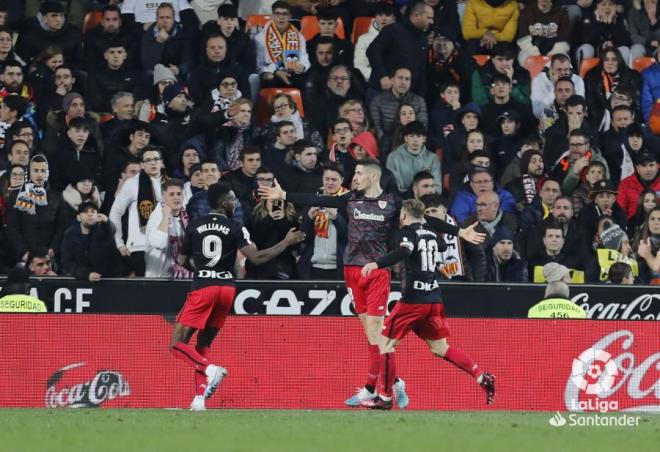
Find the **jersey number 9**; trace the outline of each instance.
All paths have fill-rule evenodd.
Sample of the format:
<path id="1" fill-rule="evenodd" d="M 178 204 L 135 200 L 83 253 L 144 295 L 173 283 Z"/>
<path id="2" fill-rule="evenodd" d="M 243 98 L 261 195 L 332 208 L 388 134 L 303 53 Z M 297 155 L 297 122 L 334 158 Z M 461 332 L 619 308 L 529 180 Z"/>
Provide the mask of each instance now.
<path id="1" fill-rule="evenodd" d="M 222 240 L 219 236 L 213 235 L 209 235 L 203 238 L 202 245 L 202 252 L 204 256 L 210 260 L 206 263 L 205 267 L 214 267 L 220 260 L 222 256 Z"/>

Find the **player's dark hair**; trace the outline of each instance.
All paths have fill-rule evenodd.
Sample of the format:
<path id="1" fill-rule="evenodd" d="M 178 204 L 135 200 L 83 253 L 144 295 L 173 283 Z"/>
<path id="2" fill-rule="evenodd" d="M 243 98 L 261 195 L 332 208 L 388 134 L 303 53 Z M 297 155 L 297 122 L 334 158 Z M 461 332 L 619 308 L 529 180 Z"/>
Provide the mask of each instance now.
<path id="1" fill-rule="evenodd" d="M 436 208 L 441 206 L 446 207 L 441 194 L 435 193 L 427 194 L 421 197 L 421 201 L 425 206 L 425 208 L 429 208 L 433 207 Z"/>
<path id="2" fill-rule="evenodd" d="M 356 166 L 359 165 L 382 174 L 382 168 L 380 162 L 376 159 L 369 157 L 367 158 L 361 159 L 356 162 Z"/>
<path id="3" fill-rule="evenodd" d="M 423 219 L 425 211 L 425 206 L 423 202 L 419 200 L 415 199 L 408 199 L 402 202 L 402 209 L 412 217 L 416 219 Z"/>
<path id="4" fill-rule="evenodd" d="M 182 189 L 183 191 L 184 184 L 182 180 L 177 178 L 170 178 L 165 180 L 162 184 L 162 191 L 164 192 L 170 187 L 178 187 Z"/>
<path id="5" fill-rule="evenodd" d="M 99 209 L 95 203 L 91 201 L 84 201 L 79 205 L 77 210 L 77 214 L 80 214 L 85 212 L 88 210 L 92 209 L 98 212 Z"/>
<path id="6" fill-rule="evenodd" d="M 624 278 L 629 277 L 632 272 L 632 268 L 629 264 L 622 262 L 616 262 L 612 264 L 608 271 L 608 278 L 611 283 L 616 284 L 621 284 Z"/>
<path id="7" fill-rule="evenodd" d="M 261 156 L 261 151 L 258 147 L 249 145 L 247 145 L 243 147 L 243 148 L 240 152 L 240 160 L 243 161 L 247 155 L 260 154 Z"/>
<path id="8" fill-rule="evenodd" d="M 225 197 L 229 194 L 232 189 L 231 185 L 225 182 L 218 182 L 210 186 L 207 192 L 207 197 L 209 206 L 212 210 L 216 210 L 221 207 L 222 201 L 223 203 Z"/>

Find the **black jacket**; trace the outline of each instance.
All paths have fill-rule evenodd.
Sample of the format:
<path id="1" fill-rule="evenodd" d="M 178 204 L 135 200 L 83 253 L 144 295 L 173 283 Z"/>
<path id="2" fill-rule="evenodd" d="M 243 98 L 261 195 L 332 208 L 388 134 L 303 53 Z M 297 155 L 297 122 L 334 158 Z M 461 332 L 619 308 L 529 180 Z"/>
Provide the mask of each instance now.
<path id="1" fill-rule="evenodd" d="M 57 152 L 53 156 L 50 161 L 51 163 L 49 181 L 53 189 L 60 191 L 64 190 L 67 186 L 73 182 L 71 169 L 77 166 L 84 166 L 94 178 L 102 192 L 105 188 L 101 179 L 101 168 L 102 158 L 94 146 L 87 145 L 92 141 L 90 138 L 81 151 L 77 151 L 68 136 L 64 135 L 60 141 Z"/>
<path id="2" fill-rule="evenodd" d="M 36 247 L 43 246 L 54 250 L 58 255 L 61 246 L 64 230 L 69 226 L 66 221 L 65 208 L 65 203 L 60 192 L 47 188 L 47 206 L 36 206 L 36 212 L 33 216 L 14 208 L 18 191 L 13 193 L 8 204 L 8 217 L 7 234 L 17 260 L 21 259 L 26 252 Z"/>
<path id="3" fill-rule="evenodd" d="M 25 30 L 20 34 L 15 47 L 15 51 L 24 61 L 29 62 L 48 46 L 56 45 L 62 49 L 65 61 L 70 65 L 79 68 L 82 66 L 83 58 L 83 50 L 80 29 L 66 22 L 61 29 L 57 31 L 48 31 L 43 28 L 35 16 L 27 20 Z"/>
<path id="4" fill-rule="evenodd" d="M 544 229 L 547 224 L 555 221 L 554 217 L 550 216 L 528 231 L 523 231 L 517 235 L 517 239 L 520 246 L 521 251 L 528 262 L 537 259 L 544 254 L 543 235 Z M 568 224 L 568 228 L 565 237 L 564 251 L 570 252 L 571 255 L 584 257 L 587 253 L 587 242 L 586 237 L 579 228 L 577 221 L 573 218 Z"/>
<path id="5" fill-rule="evenodd" d="M 300 226 L 297 221 L 291 221 L 285 218 L 275 221 L 268 214 L 263 218 L 259 219 L 252 213 L 248 218 L 245 225 L 249 232 L 252 240 L 259 249 L 265 249 L 274 246 L 284 238 L 289 229 Z M 261 265 L 257 266 L 248 261 L 246 263 L 246 277 L 252 279 L 291 279 L 295 277 L 295 269 L 296 265 L 293 248 L 289 248 L 273 259 Z"/>
<path id="6" fill-rule="evenodd" d="M 302 255 L 297 265 L 298 271 L 298 277 L 301 279 L 311 279 L 311 273 L 312 265 L 311 260 L 313 256 L 316 236 L 314 230 L 314 221 L 310 219 L 307 213 L 309 209 L 305 209 L 302 216 L 303 220 L 300 230 L 306 234 L 306 238 L 302 245 Z M 343 274 L 343 255 L 348 239 L 348 222 L 343 209 L 338 209 L 336 218 L 331 221 L 337 232 L 336 255 L 337 274 Z"/>
<path id="7" fill-rule="evenodd" d="M 197 105 L 203 104 L 211 99 L 211 93 L 214 89 L 218 89 L 220 83 L 226 76 L 232 76 L 237 80 L 239 89 L 242 97 L 250 99 L 251 94 L 248 76 L 243 69 L 238 63 L 233 63 L 226 59 L 220 63 L 211 63 L 205 56 L 203 63 L 193 69 L 188 76 L 188 85 L 191 97 Z"/>
<path id="8" fill-rule="evenodd" d="M 380 81 L 382 77 L 390 76 L 396 66 L 404 66 L 413 70 L 412 91 L 423 97 L 426 95 L 427 85 L 427 74 L 428 42 L 426 33 L 414 26 L 408 18 L 404 19 L 382 30 L 367 49 L 367 54 L 372 70 L 368 86 L 377 90 L 381 90 Z"/>
<path id="9" fill-rule="evenodd" d="M 153 71 L 155 65 L 160 63 L 166 66 L 173 65 L 178 67 L 180 71 L 180 77 L 186 75 L 194 65 L 194 57 L 192 49 L 192 44 L 189 36 L 180 24 L 175 24 L 173 30 L 177 32 L 163 43 L 159 43 L 155 40 L 154 31 L 156 24 L 152 24 L 142 35 L 141 48 L 141 57 L 142 69 L 146 71 Z"/>
<path id="10" fill-rule="evenodd" d="M 489 246 L 487 250 L 486 257 L 487 268 L 486 271 L 486 282 L 515 282 L 524 283 L 528 282 L 528 271 L 527 264 L 514 249 L 514 251 L 510 260 L 504 263 L 498 263 L 496 258 L 493 253 L 493 247 Z"/>
<path id="11" fill-rule="evenodd" d="M 65 232 L 62 244 L 62 267 L 63 273 L 81 280 L 88 280 L 90 272 L 100 273 L 104 278 L 126 276 L 127 271 L 117 250 L 114 240 L 115 228 L 111 222 L 101 223 L 93 227 L 88 235 L 82 234 L 80 222 L 76 220 Z"/>
<path id="12" fill-rule="evenodd" d="M 218 24 L 214 21 L 208 21 L 202 28 L 202 43 L 205 43 L 209 35 L 214 34 L 221 34 L 227 41 L 227 58 L 230 62 L 239 64 L 249 74 L 256 72 L 256 49 L 254 44 L 249 35 L 237 27 L 231 35 L 227 38 L 222 32 Z"/>
<path id="13" fill-rule="evenodd" d="M 128 55 L 125 65 L 132 69 L 139 69 L 140 65 L 139 61 L 140 41 L 139 37 L 126 27 L 122 27 L 118 33 L 106 33 L 100 25 L 85 32 L 84 41 L 85 66 L 88 71 L 92 71 L 106 64 L 106 61 L 103 56 L 106 46 L 110 43 L 123 46 Z"/>
<path id="14" fill-rule="evenodd" d="M 87 80 L 87 98 L 91 106 L 90 109 L 97 112 L 112 112 L 111 99 L 114 94 L 120 91 L 123 91 L 131 93 L 135 92 L 139 82 L 140 74 L 135 70 L 128 68 L 126 64 L 117 70 L 110 69 L 106 63 L 91 72 Z"/>

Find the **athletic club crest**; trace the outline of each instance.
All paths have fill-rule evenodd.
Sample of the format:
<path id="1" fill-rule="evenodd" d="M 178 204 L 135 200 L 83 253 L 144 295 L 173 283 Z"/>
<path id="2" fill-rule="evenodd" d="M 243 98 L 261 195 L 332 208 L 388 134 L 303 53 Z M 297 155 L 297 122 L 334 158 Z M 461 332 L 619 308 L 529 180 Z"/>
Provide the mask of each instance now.
<path id="1" fill-rule="evenodd" d="M 378 200 L 378 205 L 381 209 L 385 209 L 387 206 L 387 201 L 381 200 L 379 202 Z"/>

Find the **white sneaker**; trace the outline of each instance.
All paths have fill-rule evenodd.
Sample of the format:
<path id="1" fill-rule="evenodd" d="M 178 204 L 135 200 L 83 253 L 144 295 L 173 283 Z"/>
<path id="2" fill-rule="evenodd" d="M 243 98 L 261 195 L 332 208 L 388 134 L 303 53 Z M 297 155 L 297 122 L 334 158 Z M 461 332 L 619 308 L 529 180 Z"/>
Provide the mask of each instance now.
<path id="1" fill-rule="evenodd" d="M 393 389 L 397 406 L 401 409 L 405 409 L 409 404 L 409 400 L 408 396 L 406 392 L 406 386 L 404 381 L 400 378 L 393 384 Z"/>
<path id="2" fill-rule="evenodd" d="M 377 393 L 375 390 L 373 393 L 367 390 L 366 388 L 362 387 L 363 388 L 358 388 L 356 394 L 351 397 L 344 402 L 346 405 L 354 407 L 360 406 L 361 402 L 371 400 L 377 397 Z"/>
<path id="3" fill-rule="evenodd" d="M 203 395 L 197 395 L 199 396 L 195 396 L 192 402 L 190 407 L 190 411 L 195 411 L 193 412 L 201 411 L 205 411 L 205 400 Z"/>
<path id="4" fill-rule="evenodd" d="M 214 393 L 224 378 L 227 374 L 227 370 L 220 366 L 209 364 L 206 369 L 205 372 L 207 376 L 207 387 L 204 394 L 204 398 L 207 399 L 211 397 Z"/>

